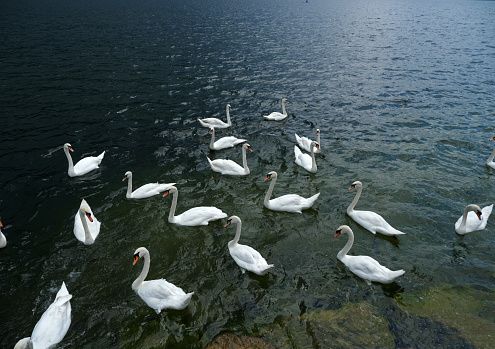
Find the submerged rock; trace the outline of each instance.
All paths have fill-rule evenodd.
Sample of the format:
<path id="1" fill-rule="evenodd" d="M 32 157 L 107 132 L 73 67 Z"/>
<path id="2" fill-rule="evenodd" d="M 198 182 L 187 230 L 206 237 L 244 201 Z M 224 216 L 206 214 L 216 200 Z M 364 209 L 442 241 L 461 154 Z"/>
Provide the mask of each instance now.
<path id="1" fill-rule="evenodd" d="M 237 335 L 225 333 L 220 335 L 216 337 L 207 345 L 205 349 L 275 349 L 275 347 L 266 342 L 259 338 L 255 337 L 251 337 L 243 335 Z"/>

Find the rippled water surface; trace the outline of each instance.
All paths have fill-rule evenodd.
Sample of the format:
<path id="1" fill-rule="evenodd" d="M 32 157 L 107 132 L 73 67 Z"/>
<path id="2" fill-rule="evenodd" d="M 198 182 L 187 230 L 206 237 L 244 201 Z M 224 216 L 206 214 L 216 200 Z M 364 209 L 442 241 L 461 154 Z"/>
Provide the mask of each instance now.
<path id="1" fill-rule="evenodd" d="M 0 251 L 0 346 L 7 349 L 29 334 L 64 280 L 72 296 L 72 325 L 58 348 L 151 348 L 160 345 L 177 348 L 202 348 L 220 333 L 256 334 L 258 330 L 284 316 L 296 316 L 319 309 L 339 309 L 346 303 L 364 300 L 389 321 L 399 347 L 464 346 L 466 342 L 459 336 L 446 343 L 440 333 L 423 333 L 414 322 L 401 322 L 393 315 L 398 297 L 439 285 L 463 285 L 495 293 L 495 222 L 489 221 L 486 230 L 459 237 L 453 226 L 467 204 L 489 205 L 495 201 L 494 171 L 484 165 L 495 144 L 487 141 L 495 135 L 495 2 L 486 1 L 279 1 L 87 1 L 4 1 L 0 21 L 0 112 L 2 135 L 0 145 L 0 213 L 9 245 Z M 236 230 L 222 220 L 205 227 L 180 227 L 167 222 L 171 199 L 158 196 L 133 202 L 125 198 L 124 172 L 133 170 L 135 186 L 150 182 L 176 182 L 179 189 L 178 213 L 195 206 L 213 205 L 243 220 L 242 243 L 255 247 L 275 268 L 267 275 L 242 274 L 226 249 Z M 133 251 L 143 245 L 152 253 L 149 279 L 165 278 L 195 295 L 185 311 L 164 311 L 162 320 L 141 324 L 155 313 L 130 289 L 143 264 L 132 265 Z M 245 177 L 227 177 L 211 171 L 205 156 L 241 161 L 240 147 L 209 153 L 209 131 L 201 127 L 196 118 L 211 117 L 225 118 L 226 103 L 232 104 L 232 129 L 217 130 L 217 137 L 232 135 L 248 139 L 253 151 L 247 159 L 251 174 Z M 347 223 L 356 233 L 352 254 L 370 255 L 392 269 L 404 269 L 406 274 L 390 286 L 368 285 L 347 270 L 336 257 L 347 237 L 333 238 L 337 226 Z M 364 190 L 356 209 L 374 210 L 406 234 L 398 239 L 373 235 L 353 222 L 345 212 L 355 193 L 346 190 L 355 179 L 363 182 Z M 304 215 L 275 212 L 263 208 L 267 172 L 275 170 L 280 174 L 273 195 L 295 193 L 308 197 L 321 191 L 318 201 Z M 73 237 L 73 218 L 83 197 L 103 224 L 95 244 L 87 247 Z M 313 138 L 320 128 L 322 153 L 317 156 L 318 172 L 311 175 L 294 163 L 294 133 Z M 69 178 L 62 145 L 68 141 L 74 147 L 74 160 L 107 150 L 100 169 L 80 178 Z M 265 122 L 261 116 L 281 109 L 280 100 L 287 97 L 289 117 L 281 122 Z M 495 321 L 495 303 L 485 303 L 484 318 Z"/>

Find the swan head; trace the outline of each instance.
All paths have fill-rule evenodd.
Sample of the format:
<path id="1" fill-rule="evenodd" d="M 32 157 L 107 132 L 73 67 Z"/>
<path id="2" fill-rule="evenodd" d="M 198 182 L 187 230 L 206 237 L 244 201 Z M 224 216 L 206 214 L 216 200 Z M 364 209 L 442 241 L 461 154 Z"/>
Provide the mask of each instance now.
<path id="1" fill-rule="evenodd" d="M 3 228 L 3 225 L 1 221 L 1 217 L 0 219 L 0 228 Z"/>
<path id="2" fill-rule="evenodd" d="M 170 186 L 164 193 L 162 197 L 164 197 L 170 194 L 170 193 L 174 194 L 172 193 L 178 192 L 178 189 L 174 186 Z"/>
<path id="3" fill-rule="evenodd" d="M 64 149 L 67 149 L 71 151 L 72 152 L 74 152 L 73 147 L 72 149 L 71 144 L 67 143 L 64 144 Z"/>
<path id="4" fill-rule="evenodd" d="M 494 137 L 489 140 L 491 141 L 495 140 L 495 137 Z"/>
<path id="5" fill-rule="evenodd" d="M 272 178 L 273 176 L 273 178 L 277 178 L 277 173 L 274 171 L 269 172 L 266 176 L 265 181 Z"/>
<path id="6" fill-rule="evenodd" d="M 244 143 L 242 147 L 244 149 L 248 149 L 251 153 L 252 151 L 251 147 L 248 143 Z"/>
<path id="7" fill-rule="evenodd" d="M 133 261 L 133 265 L 135 265 L 138 261 L 139 259 L 144 257 L 145 255 L 149 255 L 149 254 L 148 250 L 144 247 L 140 247 L 134 252 Z"/>
<path id="8" fill-rule="evenodd" d="M 224 224 L 224 228 L 228 226 L 233 223 L 240 223 L 241 221 L 239 217 L 237 216 L 232 216 L 230 217 L 229 217 L 225 225 Z"/>
<path id="9" fill-rule="evenodd" d="M 282 101 L 284 103 L 290 103 L 289 100 L 288 100 L 285 98 L 283 98 Z"/>
<path id="10" fill-rule="evenodd" d="M 350 234 L 349 233 L 353 234 L 352 233 L 352 231 L 350 227 L 346 225 L 342 225 L 340 226 L 339 226 L 334 236 L 334 238 L 339 236 L 344 233 Z"/>
<path id="11" fill-rule="evenodd" d="M 316 131 L 317 137 L 320 133 L 320 129 L 317 129 Z"/>
<path id="12" fill-rule="evenodd" d="M 227 109 L 228 110 L 232 110 L 230 103 L 229 105 L 228 103 L 226 107 Z"/>
<path id="13" fill-rule="evenodd" d="M 215 129 L 212 125 L 210 128 L 210 134 L 212 134 L 216 131 L 214 131 Z"/>
<path id="14" fill-rule="evenodd" d="M 467 206 L 465 210 L 468 211 L 474 211 L 476 215 L 477 215 L 479 220 L 482 220 L 482 213 L 481 209 L 478 205 L 472 204 L 471 204 Z"/>
<path id="15" fill-rule="evenodd" d="M 85 214 L 89 221 L 92 222 L 93 222 L 93 219 L 90 211 L 88 207 L 84 206 L 82 206 L 81 208 L 80 206 L 80 211 Z"/>
<path id="16" fill-rule="evenodd" d="M 127 171 L 125 174 L 123 179 L 121 180 L 123 181 L 127 180 L 127 179 L 132 177 L 132 173 L 131 171 Z"/>
<path id="17" fill-rule="evenodd" d="M 319 150 L 320 150 L 320 146 L 319 145 L 316 141 L 312 141 L 310 145 L 310 149 L 313 149 L 311 148 L 315 147 Z"/>
<path id="18" fill-rule="evenodd" d="M 356 188 L 356 187 L 360 188 L 358 187 L 362 187 L 362 183 L 360 181 L 356 181 L 354 182 L 353 182 L 351 186 L 350 186 L 348 190 L 351 190 Z"/>

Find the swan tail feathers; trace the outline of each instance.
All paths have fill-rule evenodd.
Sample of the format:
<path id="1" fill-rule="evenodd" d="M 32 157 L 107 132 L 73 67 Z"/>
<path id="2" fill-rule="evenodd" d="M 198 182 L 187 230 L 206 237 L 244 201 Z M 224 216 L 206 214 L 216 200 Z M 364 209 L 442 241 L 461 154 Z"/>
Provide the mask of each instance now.
<path id="1" fill-rule="evenodd" d="M 104 150 L 97 158 L 101 160 L 100 161 L 104 158 L 105 152 Z"/>
<path id="2" fill-rule="evenodd" d="M 294 147 L 294 153 L 296 158 L 298 158 L 302 153 L 298 146 L 296 144 Z"/>
<path id="3" fill-rule="evenodd" d="M 71 300 L 72 296 L 72 295 L 69 294 L 69 295 L 62 296 L 56 299 L 55 303 L 54 304 L 58 306 L 60 306 L 66 303 Z"/>

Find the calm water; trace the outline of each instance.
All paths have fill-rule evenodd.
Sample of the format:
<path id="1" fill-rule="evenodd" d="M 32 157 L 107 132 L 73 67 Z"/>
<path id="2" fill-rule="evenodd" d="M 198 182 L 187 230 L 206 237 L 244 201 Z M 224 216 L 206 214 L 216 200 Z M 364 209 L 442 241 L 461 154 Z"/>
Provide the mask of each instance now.
<path id="1" fill-rule="evenodd" d="M 72 325 L 59 348 L 149 348 L 160 344 L 176 348 L 201 348 L 222 332 L 251 334 L 281 316 L 295 316 L 318 309 L 340 309 L 345 303 L 366 300 L 394 326 L 394 297 L 442 284 L 481 287 L 495 293 L 494 222 L 489 222 L 486 230 L 461 237 L 454 233 L 454 223 L 469 203 L 485 206 L 495 201 L 494 171 L 484 165 L 495 144 L 487 140 L 495 135 L 495 2 L 466 1 L 284 1 L 88 1 L 3 1 L 0 17 L 0 107 L 2 138 L 0 145 L 0 213 L 9 245 L 0 251 L 0 347 L 9 348 L 29 334 L 64 280 L 72 296 Z M 195 206 L 214 205 L 244 221 L 241 242 L 257 248 L 276 268 L 267 276 L 243 275 L 228 253 L 227 244 L 234 236 L 235 228 L 222 229 L 225 220 L 213 223 L 211 227 L 180 227 L 166 222 L 172 199 L 158 196 L 138 201 L 125 200 L 126 183 L 121 181 L 126 171 L 134 171 L 134 185 L 157 181 L 178 183 L 179 192 L 178 213 Z M 237 178 L 214 174 L 207 164 L 209 133 L 198 124 L 197 117 L 225 117 L 225 104 L 232 104 L 233 129 L 217 131 L 217 137 L 233 134 L 249 140 L 254 152 L 247 155 L 251 175 Z M 142 321 L 155 313 L 130 289 L 143 264 L 132 267 L 132 252 L 143 245 L 151 252 L 150 280 L 163 277 L 195 295 L 185 311 L 164 311 L 162 320 L 142 325 Z M 347 238 L 332 238 L 340 224 L 350 224 L 357 238 L 351 253 L 371 255 L 392 269 L 405 269 L 407 273 L 391 286 L 374 285 L 371 292 L 365 282 L 352 275 L 335 257 Z M 355 193 L 346 190 L 355 179 L 363 182 L 365 190 L 356 208 L 374 210 L 407 234 L 398 240 L 370 234 L 344 214 Z M 273 169 L 280 175 L 273 194 L 297 193 L 307 197 L 321 191 L 318 201 L 304 216 L 270 211 L 263 207 L 263 197 L 268 186 L 263 177 Z M 317 156 L 318 172 L 311 175 L 293 163 L 294 133 L 315 138 L 316 127 L 321 129 L 323 154 Z M 83 197 L 88 201 L 103 227 L 94 245 L 85 246 L 73 236 L 73 218 Z M 63 143 L 72 143 L 74 159 L 107 151 L 101 169 L 81 178 L 68 178 Z M 406 323 L 396 335 L 398 347 L 442 345 L 442 337 Z M 283 122 L 264 122 L 261 115 L 280 110 L 280 99 L 287 97 L 289 117 Z M 213 153 L 214 158 L 241 159 L 240 148 Z M 486 316 L 494 321 L 495 303 L 486 303 Z M 449 346 L 465 345 L 461 338 Z"/>

